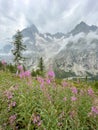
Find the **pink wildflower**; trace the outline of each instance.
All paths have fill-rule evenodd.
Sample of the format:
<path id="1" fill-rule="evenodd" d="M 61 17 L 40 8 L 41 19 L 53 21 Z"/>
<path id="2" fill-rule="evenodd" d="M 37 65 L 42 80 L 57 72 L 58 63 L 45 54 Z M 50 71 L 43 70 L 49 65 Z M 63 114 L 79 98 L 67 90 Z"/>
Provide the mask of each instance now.
<path id="1" fill-rule="evenodd" d="M 15 107 L 16 106 L 16 102 L 15 101 L 11 103 L 12 107 Z"/>
<path id="2" fill-rule="evenodd" d="M 21 71 L 19 75 L 20 78 L 30 77 L 31 76 L 31 72 L 28 70 L 26 71 Z"/>
<path id="3" fill-rule="evenodd" d="M 37 125 L 37 126 L 41 126 L 42 122 L 42 120 L 40 120 Z"/>
<path id="4" fill-rule="evenodd" d="M 44 79 L 40 77 L 37 77 L 38 82 L 42 84 L 43 82 L 44 84 Z"/>
<path id="5" fill-rule="evenodd" d="M 63 88 L 64 87 L 68 86 L 68 83 L 64 81 L 62 83 Z"/>
<path id="6" fill-rule="evenodd" d="M 71 101 L 76 101 L 78 99 L 76 97 L 72 96 L 71 99 Z"/>
<path id="7" fill-rule="evenodd" d="M 44 79 L 41 77 L 37 77 L 38 82 L 40 83 L 40 87 L 43 88 L 44 86 Z"/>
<path id="8" fill-rule="evenodd" d="M 98 109 L 94 106 L 91 108 L 93 113 L 98 114 Z"/>
<path id="9" fill-rule="evenodd" d="M 37 119 L 36 116 L 34 116 L 33 121 L 34 124 L 37 123 Z"/>
<path id="10" fill-rule="evenodd" d="M 9 121 L 12 126 L 13 124 L 16 119 L 16 115 L 12 115 L 9 117 Z"/>
<path id="11" fill-rule="evenodd" d="M 23 66 L 22 65 L 18 65 L 17 69 L 18 67 L 18 70 L 22 71 L 23 70 Z"/>
<path id="12" fill-rule="evenodd" d="M 25 77 L 25 73 L 24 72 L 20 72 L 19 76 L 20 78 L 24 78 Z"/>
<path id="13" fill-rule="evenodd" d="M 2 61 L 2 64 L 5 65 L 6 65 L 6 63 L 3 59 Z"/>
<path id="14" fill-rule="evenodd" d="M 88 93 L 91 97 L 94 93 L 94 92 L 91 88 L 89 90 L 88 88 Z"/>
<path id="15" fill-rule="evenodd" d="M 12 102 L 9 104 L 9 109 L 11 107 L 15 107 L 16 106 L 16 102 L 14 102 L 16 101 Z"/>
<path id="16" fill-rule="evenodd" d="M 42 119 L 41 121 L 40 115 L 38 115 L 34 114 L 33 117 L 33 123 L 37 125 L 38 126 L 40 126 L 42 123 Z"/>
<path id="17" fill-rule="evenodd" d="M 28 70 L 24 72 L 25 77 L 27 77 L 31 76 L 31 72 Z"/>
<path id="18" fill-rule="evenodd" d="M 71 87 L 72 93 L 77 94 L 78 92 L 77 88 L 76 87 L 72 87 L 72 89 Z"/>
<path id="19" fill-rule="evenodd" d="M 13 95 L 12 92 L 8 91 L 7 91 L 3 94 L 5 94 L 5 96 L 9 99 L 7 100 L 12 99 Z"/>
<path id="20" fill-rule="evenodd" d="M 55 77 L 55 73 L 53 71 L 49 71 L 48 74 L 49 77 L 54 78 Z"/>
<path id="21" fill-rule="evenodd" d="M 47 84 L 50 84 L 51 83 L 50 79 L 46 79 Z"/>

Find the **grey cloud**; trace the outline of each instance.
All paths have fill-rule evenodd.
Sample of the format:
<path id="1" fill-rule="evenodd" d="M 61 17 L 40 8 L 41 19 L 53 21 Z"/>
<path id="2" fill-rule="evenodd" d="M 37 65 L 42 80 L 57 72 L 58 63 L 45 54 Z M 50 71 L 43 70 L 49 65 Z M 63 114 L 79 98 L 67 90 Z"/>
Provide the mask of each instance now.
<path id="1" fill-rule="evenodd" d="M 64 33 L 68 32 L 72 29 L 73 29 L 75 25 L 79 23 L 80 21 L 84 21 L 88 23 L 86 24 L 94 24 L 98 25 L 97 20 L 98 22 L 98 7 L 97 0 L 91 1 L 93 0 L 80 0 L 82 1 L 76 0 L 34 0 L 0 0 L 0 29 L 2 32 L 2 34 L 0 34 L 0 38 L 1 37 L 12 36 L 18 28 L 19 30 L 23 29 L 23 28 L 32 24 L 34 24 L 38 27 L 40 31 L 45 32 L 49 32 L 53 33 L 58 32 L 64 32 Z M 9 30 L 10 28 L 10 32 Z"/>

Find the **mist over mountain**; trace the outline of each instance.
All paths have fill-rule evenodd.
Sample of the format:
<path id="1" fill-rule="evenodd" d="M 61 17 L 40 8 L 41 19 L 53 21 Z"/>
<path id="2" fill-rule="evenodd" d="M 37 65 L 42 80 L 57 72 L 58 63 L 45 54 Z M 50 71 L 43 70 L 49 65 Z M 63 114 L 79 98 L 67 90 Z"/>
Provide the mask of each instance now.
<path id="1" fill-rule="evenodd" d="M 86 34 L 87 34 L 91 31 L 95 32 L 98 28 L 98 27 L 94 25 L 90 26 L 86 24 L 86 23 L 82 21 L 82 22 L 79 23 L 69 34 L 75 35 L 82 32 Z"/>
<path id="2" fill-rule="evenodd" d="M 48 68 L 50 64 L 54 69 L 55 69 L 64 73 L 67 72 L 73 73 L 74 75 L 78 76 L 91 75 L 89 74 L 96 75 L 98 74 L 98 27 L 94 25 L 90 26 L 86 24 L 86 23 L 82 21 L 71 31 L 66 34 L 59 32 L 55 34 L 47 33 L 41 33 L 33 23 L 31 26 L 24 29 L 21 32 L 23 36 L 23 43 L 27 46 L 27 50 L 24 53 L 25 56 L 28 57 L 28 58 L 25 64 L 26 64 L 27 67 L 31 69 L 36 68 L 36 67 L 38 63 L 38 59 L 41 57 L 43 57 L 46 68 Z M 4 47 L 4 48 L 0 50 L 0 55 L 1 59 L 5 59 L 11 61 L 11 50 L 12 46 L 13 45 L 9 44 L 5 46 Z M 8 55 L 6 55 L 6 53 L 9 54 L 10 60 L 8 59 Z"/>

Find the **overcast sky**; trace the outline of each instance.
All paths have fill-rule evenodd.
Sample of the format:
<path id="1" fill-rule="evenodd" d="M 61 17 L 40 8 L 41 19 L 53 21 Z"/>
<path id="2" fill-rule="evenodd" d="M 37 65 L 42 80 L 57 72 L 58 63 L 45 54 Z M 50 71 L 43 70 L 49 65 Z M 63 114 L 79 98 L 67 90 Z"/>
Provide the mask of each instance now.
<path id="1" fill-rule="evenodd" d="M 98 26 L 98 0 L 0 0 L 0 37 L 1 41 L 4 41 L 5 38 L 11 37 L 15 32 L 18 29 L 22 30 L 24 28 L 32 24 L 35 24 L 39 30 L 39 31 L 44 33 L 45 32 L 55 33 L 58 32 L 64 32 L 64 33 L 68 32 L 72 29 L 73 29 L 75 25 L 79 23 L 81 21 L 83 21 L 90 25 L 92 25 L 93 24 Z M 0 42 L 0 44 L 5 44 L 4 42 Z"/>

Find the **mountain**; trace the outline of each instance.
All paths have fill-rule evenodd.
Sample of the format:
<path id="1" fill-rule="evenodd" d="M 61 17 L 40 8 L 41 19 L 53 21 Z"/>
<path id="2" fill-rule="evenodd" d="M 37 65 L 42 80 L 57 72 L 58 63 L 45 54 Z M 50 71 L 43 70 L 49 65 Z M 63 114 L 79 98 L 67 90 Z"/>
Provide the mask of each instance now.
<path id="1" fill-rule="evenodd" d="M 21 32 L 24 38 L 27 37 L 31 40 L 33 41 L 31 42 L 35 42 L 35 33 L 37 33 L 38 35 L 39 32 L 35 25 L 33 23 L 31 26 L 22 30 Z"/>
<path id="2" fill-rule="evenodd" d="M 75 35 L 82 32 L 86 34 L 90 32 L 91 31 L 95 32 L 98 28 L 98 27 L 93 25 L 91 26 L 87 25 L 86 23 L 82 21 L 82 22 L 79 23 L 69 34 Z"/>
<path id="3" fill-rule="evenodd" d="M 23 43 L 27 46 L 27 50 L 23 53 L 27 58 L 26 65 L 29 69 L 36 69 L 38 63 L 38 59 L 41 57 L 43 57 L 46 68 L 47 68 L 51 65 L 53 67 L 57 74 L 60 73 L 61 75 L 61 77 L 66 77 L 66 73 L 67 74 L 70 76 L 78 76 L 93 75 L 97 75 L 98 73 L 98 27 L 94 25 L 90 26 L 86 24 L 86 23 L 82 21 L 78 25 L 77 24 L 73 30 L 66 34 L 59 32 L 55 34 L 47 33 L 40 33 L 36 26 L 33 24 L 29 27 L 28 27 L 21 31 L 21 32 L 23 36 Z M 10 52 L 11 48 L 9 45 L 4 47 L 2 53 L 6 52 Z M 6 56 L 2 57 L 8 59 Z"/>

